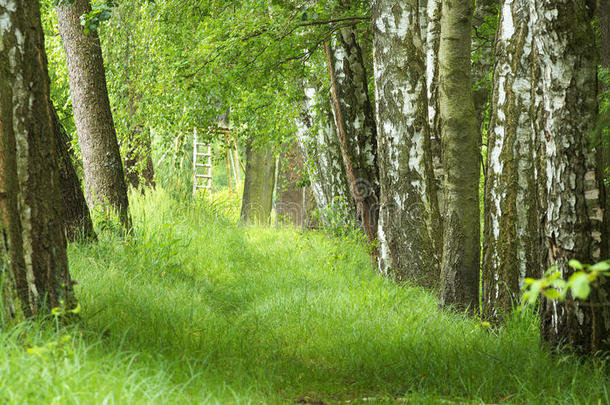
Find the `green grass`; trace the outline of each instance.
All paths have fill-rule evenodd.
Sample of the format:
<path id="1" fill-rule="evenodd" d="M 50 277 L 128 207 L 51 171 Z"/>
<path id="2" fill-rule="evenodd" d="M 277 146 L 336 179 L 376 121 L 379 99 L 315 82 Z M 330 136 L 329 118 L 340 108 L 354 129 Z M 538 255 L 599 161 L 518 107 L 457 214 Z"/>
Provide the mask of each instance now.
<path id="1" fill-rule="evenodd" d="M 82 309 L 80 324 L 56 331 L 52 324 L 35 322 L 18 324 L 0 333 L 0 403 L 90 404 L 173 403 L 247 404 L 307 402 L 314 403 L 394 403 L 395 398 L 412 403 L 610 403 L 608 368 L 600 360 L 582 361 L 572 356 L 554 356 L 540 346 L 535 319 L 531 314 L 515 316 L 504 329 L 488 330 L 467 317 L 438 310 L 435 296 L 418 288 L 400 286 L 375 274 L 366 250 L 355 241 L 283 228 L 240 227 L 235 220 L 238 207 L 222 198 L 212 202 L 178 202 L 161 189 L 147 196 L 131 195 L 136 230 L 125 239 L 108 232 L 102 233 L 98 244 L 70 246 L 70 263 Z"/>

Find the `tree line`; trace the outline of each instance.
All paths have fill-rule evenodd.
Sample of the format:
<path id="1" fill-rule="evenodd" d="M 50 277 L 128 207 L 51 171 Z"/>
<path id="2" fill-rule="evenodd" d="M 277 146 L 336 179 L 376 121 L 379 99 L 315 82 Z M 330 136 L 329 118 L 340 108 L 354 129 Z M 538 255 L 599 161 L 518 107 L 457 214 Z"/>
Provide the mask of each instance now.
<path id="1" fill-rule="evenodd" d="M 241 3 L 122 2 L 106 13 L 111 22 L 106 33 L 97 30 L 107 10 L 86 0 L 63 1 L 54 4 L 66 61 L 74 123 L 78 139 L 85 187 L 83 194 L 52 95 L 58 84 L 49 81 L 49 65 L 53 75 L 58 61 L 47 62 L 39 1 L 2 2 L 0 98 L 2 131 L 0 146 L 3 262 L 9 282 L 5 284 L 5 310 L 31 316 L 58 306 L 75 306 L 66 257 L 66 238 L 95 237 L 87 205 L 116 213 L 127 230 L 130 226 L 125 165 L 140 167 L 135 181 L 152 184 L 150 127 L 170 128 L 177 123 L 209 128 L 221 109 L 231 106 L 231 118 L 248 138 L 243 214 L 258 193 L 269 211 L 275 173 L 275 159 L 267 144 L 291 144 L 296 139 L 319 212 L 340 202 L 345 215 L 356 220 L 371 245 L 380 274 L 439 290 L 440 306 L 466 310 L 498 323 L 515 306 L 526 277 L 538 278 L 554 265 L 565 279 L 571 275 L 570 259 L 592 264 L 608 258 L 609 225 L 606 210 L 608 156 L 607 135 L 593 137 L 606 95 L 602 77 L 609 65 L 608 1 L 570 0 L 471 0 L 275 1 L 259 5 Z M 541 299 L 541 335 L 552 344 L 566 344 L 584 353 L 608 349 L 610 332 L 610 284 L 601 277 L 587 301 Z M 122 160 L 113 114 L 128 116 L 129 156 Z M 153 62 L 168 64 L 167 71 L 141 61 L 144 54 Z M 108 92 L 121 82 L 120 103 Z M 117 80 L 107 72 L 121 71 Z"/>

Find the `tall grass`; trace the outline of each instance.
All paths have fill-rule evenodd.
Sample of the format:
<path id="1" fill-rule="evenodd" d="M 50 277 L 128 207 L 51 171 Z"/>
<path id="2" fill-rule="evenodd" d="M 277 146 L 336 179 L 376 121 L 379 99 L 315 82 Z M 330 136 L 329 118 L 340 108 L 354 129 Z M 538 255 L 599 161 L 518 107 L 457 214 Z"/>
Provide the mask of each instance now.
<path id="1" fill-rule="evenodd" d="M 413 403 L 553 403 L 604 404 L 610 402 L 608 369 L 604 361 L 552 355 L 540 345 L 535 317 L 527 313 L 515 315 L 504 329 L 491 330 L 466 317 L 438 310 L 435 297 L 419 288 L 398 285 L 375 274 L 365 248 L 350 238 L 332 238 L 317 232 L 242 226 L 237 224 L 237 205 L 227 198 L 176 200 L 161 188 L 144 196 L 131 194 L 135 228 L 127 238 L 103 231 L 97 244 L 70 246 L 70 262 L 82 310 L 79 324 L 56 331 L 51 323 L 32 322 L 11 327 L 0 334 L 0 403 L 175 403 L 248 404 L 305 402 L 320 403 L 394 403 L 396 399 Z"/>

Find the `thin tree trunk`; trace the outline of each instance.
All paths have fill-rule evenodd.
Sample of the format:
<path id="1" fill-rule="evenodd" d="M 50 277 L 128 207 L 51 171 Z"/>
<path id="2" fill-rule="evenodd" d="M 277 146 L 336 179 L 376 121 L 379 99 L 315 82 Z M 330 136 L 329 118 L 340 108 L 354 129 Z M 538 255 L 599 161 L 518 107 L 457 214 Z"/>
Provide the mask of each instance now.
<path id="1" fill-rule="evenodd" d="M 571 258 L 587 263 L 599 261 L 601 257 L 603 210 L 600 199 L 600 185 L 597 177 L 594 152 L 589 149 L 589 137 L 597 118 L 596 82 L 597 56 L 594 33 L 590 24 L 591 11 L 587 9 L 586 0 L 537 0 L 531 4 L 534 43 L 536 48 L 542 99 L 541 114 L 541 131 L 539 135 L 544 143 L 545 153 L 542 157 L 546 179 L 547 204 L 545 230 L 549 259 L 548 266 L 555 265 L 565 279 L 574 272 L 567 264 Z M 601 285 L 595 289 L 587 302 L 578 302 L 570 299 L 564 303 L 543 300 L 541 329 L 543 338 L 553 344 L 563 343 L 582 351 L 591 352 L 610 348 L 608 337 L 610 333 L 610 282 L 602 280 Z"/>
<path id="2" fill-rule="evenodd" d="M 501 11 L 495 53 L 495 62 L 491 113 L 489 126 L 485 202 L 485 218 L 483 268 L 483 303 L 485 316 L 489 318 L 500 318 L 518 304 L 520 292 L 526 277 L 539 278 L 544 265 L 541 261 L 540 203 L 538 199 L 537 140 L 535 136 L 534 95 L 535 88 L 532 84 L 532 30 L 528 0 L 504 0 Z"/>
<path id="3" fill-rule="evenodd" d="M 70 5 L 57 6 L 57 12 L 59 29 L 66 55 L 75 121 L 82 155 L 87 199 L 90 205 L 110 206 L 117 212 L 124 227 L 130 227 L 127 191 L 121 157 L 109 102 L 103 61 L 99 38 L 96 31 L 91 31 L 86 36 L 80 22 L 80 16 L 91 11 L 89 0 L 76 0 Z"/>
<path id="4" fill-rule="evenodd" d="M 241 218 L 244 223 L 269 224 L 272 207 L 275 182 L 275 176 L 276 160 L 274 156 L 272 148 L 268 146 L 264 147 L 254 145 L 251 139 L 247 146 L 246 171 L 241 213 Z"/>
<path id="5" fill-rule="evenodd" d="M 453 305 L 460 309 L 468 308 L 474 312 L 478 307 L 479 274 L 480 268 L 480 229 L 479 194 L 480 164 L 480 141 L 477 129 L 472 91 L 470 57 L 471 43 L 471 26 L 474 4 L 474 0 L 442 0 L 441 35 L 439 50 L 439 100 L 442 125 L 442 139 L 443 165 L 446 176 L 444 186 L 443 257 L 442 261 L 440 302 L 442 306 Z"/>
<path id="6" fill-rule="evenodd" d="M 361 50 L 356 37 L 355 27 L 345 27 L 338 32 L 332 46 L 325 43 L 325 50 L 331 83 L 332 104 L 340 142 L 341 149 L 353 199 L 364 231 L 371 242 L 375 240 L 377 231 L 379 212 L 378 200 L 379 190 L 377 160 L 377 150 L 376 129 L 373 112 L 368 93 L 368 80 Z"/>
<path id="7" fill-rule="evenodd" d="M 65 130 L 61 124 L 55 111 L 51 105 L 55 145 L 55 149 L 59 159 L 59 179 L 64 208 L 64 222 L 66 230 L 66 234 L 69 241 L 96 240 L 97 238 L 82 188 L 80 180 L 77 175 L 73 165 L 73 160 L 69 148 L 69 138 Z"/>
<path id="8" fill-rule="evenodd" d="M 49 312 L 54 307 L 72 308 L 75 302 L 68 268 L 59 178 L 50 102 L 50 90 L 40 13 L 39 1 L 19 0 L 0 6 L 0 14 L 3 22 L 0 26 L 0 120 L 1 124 L 0 161 L 0 194 L 3 227 L 6 236 L 10 269 L 16 281 L 17 294 L 25 317 Z"/>
<path id="9" fill-rule="evenodd" d="M 435 179 L 436 183 L 437 197 L 440 212 L 444 212 L 444 196 L 442 190 L 442 186 L 445 176 L 442 161 L 439 97 L 439 64 L 438 57 L 440 38 L 440 26 L 441 8 L 442 0 L 428 0 L 427 6 L 426 49 L 426 82 L 428 105 L 428 116 L 430 143 L 430 147 Z"/>
<path id="10" fill-rule="evenodd" d="M 605 212 L 610 212 L 610 135 L 608 135 L 602 141 L 601 145 L 598 151 L 598 159 L 599 165 L 598 169 L 599 177 L 604 184 L 603 191 Z M 599 5 L 599 14 L 601 37 L 602 66 L 610 70 L 610 0 L 600 0 Z M 604 234 L 605 246 L 602 246 L 602 257 L 610 257 L 610 215 L 605 215 L 604 220 L 605 221 Z M 605 84 L 601 90 L 609 93 L 610 88 Z"/>
<path id="11" fill-rule="evenodd" d="M 380 249 L 379 264 L 382 273 L 391 275 L 400 280 L 410 280 L 422 285 L 437 285 L 440 273 L 439 267 L 442 232 L 434 183 L 427 116 L 427 105 L 423 43 L 418 22 L 419 12 L 417 0 L 377 0 L 372 3 L 377 121 L 380 192 L 380 216 L 378 232 Z"/>

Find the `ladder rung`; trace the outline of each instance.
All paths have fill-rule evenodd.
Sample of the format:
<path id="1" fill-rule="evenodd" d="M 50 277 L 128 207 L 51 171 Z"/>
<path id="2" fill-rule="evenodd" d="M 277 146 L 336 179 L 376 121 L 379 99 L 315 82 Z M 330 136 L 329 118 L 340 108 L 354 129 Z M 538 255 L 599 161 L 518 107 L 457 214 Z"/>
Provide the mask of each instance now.
<path id="1" fill-rule="evenodd" d="M 195 175 L 196 178 L 203 178 L 210 179 L 213 177 L 209 175 Z"/>
<path id="2" fill-rule="evenodd" d="M 199 167 L 204 167 L 209 168 L 213 166 L 209 164 L 197 164 L 194 166 Z"/>
<path id="3" fill-rule="evenodd" d="M 211 189 L 211 186 L 196 185 L 195 188 L 202 189 Z"/>
<path id="4" fill-rule="evenodd" d="M 202 156 L 211 157 L 212 155 L 208 153 L 196 153 L 196 156 Z"/>
<path id="5" fill-rule="evenodd" d="M 196 142 L 195 145 L 196 146 L 200 147 L 199 146 L 209 147 L 209 144 Z"/>

